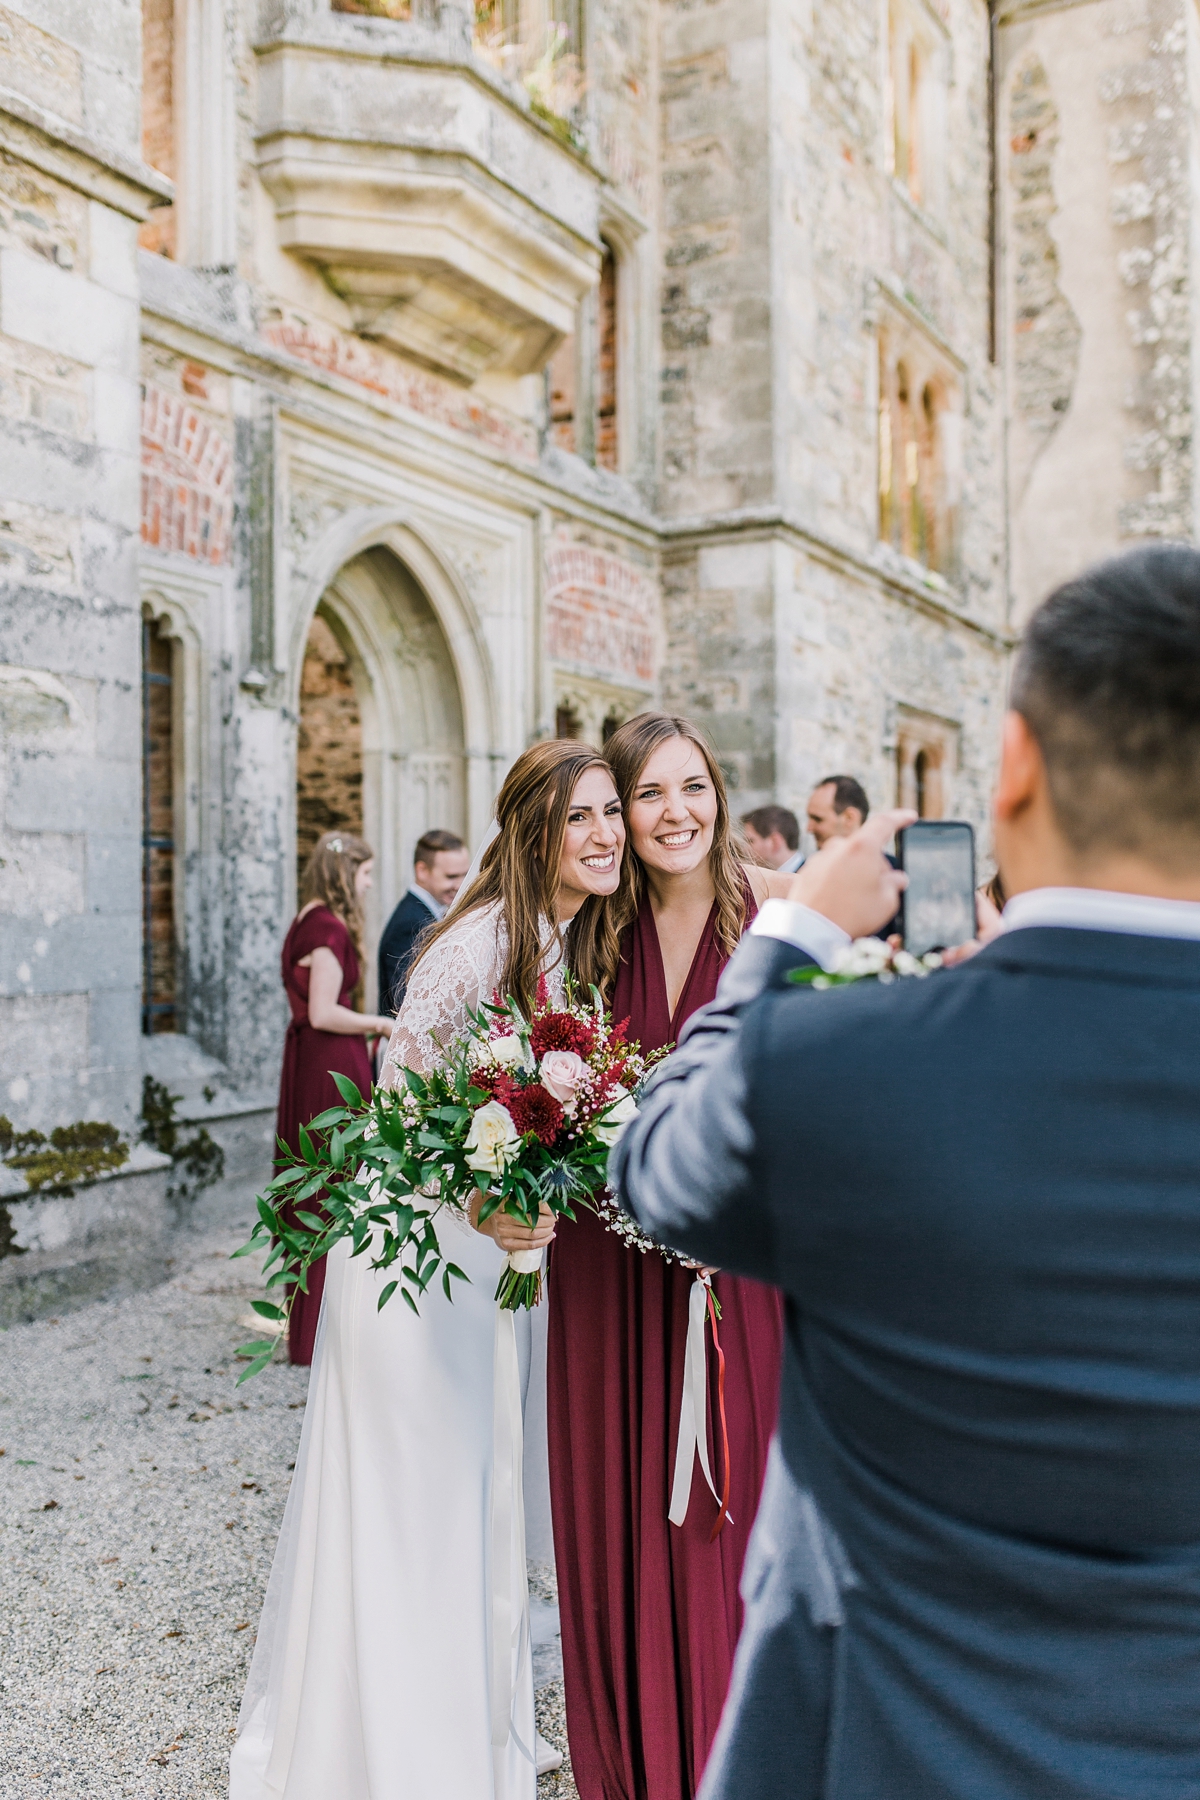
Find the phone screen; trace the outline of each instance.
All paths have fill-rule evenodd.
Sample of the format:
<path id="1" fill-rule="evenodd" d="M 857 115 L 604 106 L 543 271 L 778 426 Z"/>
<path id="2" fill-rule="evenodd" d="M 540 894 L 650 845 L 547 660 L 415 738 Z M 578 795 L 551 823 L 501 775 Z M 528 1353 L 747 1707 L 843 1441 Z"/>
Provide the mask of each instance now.
<path id="1" fill-rule="evenodd" d="M 904 946 L 917 957 L 974 939 L 976 932 L 974 846 L 972 827 L 964 821 L 919 821 L 898 833 L 899 864 L 910 878 L 902 900 Z"/>

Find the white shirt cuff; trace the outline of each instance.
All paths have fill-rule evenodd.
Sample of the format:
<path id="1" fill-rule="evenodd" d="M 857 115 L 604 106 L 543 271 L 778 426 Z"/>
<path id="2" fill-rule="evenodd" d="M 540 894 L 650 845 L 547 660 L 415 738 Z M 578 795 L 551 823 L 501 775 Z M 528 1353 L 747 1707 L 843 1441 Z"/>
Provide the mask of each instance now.
<path id="1" fill-rule="evenodd" d="M 789 943 L 808 954 L 826 970 L 832 969 L 838 952 L 850 944 L 850 935 L 826 917 L 801 903 L 772 897 L 764 902 L 749 929 L 751 934 L 769 936 Z"/>

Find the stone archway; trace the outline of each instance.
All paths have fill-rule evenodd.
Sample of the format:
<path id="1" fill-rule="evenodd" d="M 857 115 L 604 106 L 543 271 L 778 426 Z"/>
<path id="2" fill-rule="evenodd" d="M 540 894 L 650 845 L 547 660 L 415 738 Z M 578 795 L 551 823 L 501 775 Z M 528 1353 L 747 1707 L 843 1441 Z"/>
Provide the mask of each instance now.
<path id="1" fill-rule="evenodd" d="M 346 810 L 346 827 L 363 835 L 377 853 L 374 886 L 366 907 L 370 964 L 381 926 L 410 878 L 412 846 L 425 830 L 437 827 L 467 833 L 466 752 L 463 699 L 448 640 L 427 593 L 404 561 L 391 549 L 377 543 L 345 562 L 323 591 L 311 625 L 301 679 L 297 772 L 297 832 L 312 828 L 321 809 Z M 322 732 L 320 768 L 313 772 L 315 722 Z M 305 701 L 319 700 L 321 710 L 306 725 Z M 323 689 L 320 695 L 305 695 L 306 685 Z M 357 823 L 350 817 L 357 794 Z M 308 667 L 315 654 L 320 669 Z"/>

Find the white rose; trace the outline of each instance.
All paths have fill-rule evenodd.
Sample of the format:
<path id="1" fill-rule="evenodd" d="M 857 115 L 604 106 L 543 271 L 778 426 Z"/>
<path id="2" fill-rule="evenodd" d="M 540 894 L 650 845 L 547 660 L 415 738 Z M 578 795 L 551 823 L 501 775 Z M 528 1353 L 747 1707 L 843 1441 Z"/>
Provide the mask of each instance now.
<path id="1" fill-rule="evenodd" d="M 637 1115 L 638 1108 L 631 1094 L 624 1088 L 618 1085 L 613 1091 L 613 1097 L 603 1116 L 596 1122 L 595 1129 L 601 1141 L 610 1147 L 616 1143 L 626 1128 Z"/>
<path id="2" fill-rule="evenodd" d="M 481 1173 L 492 1175 L 501 1173 L 520 1142 L 513 1120 L 506 1107 L 493 1100 L 478 1109 L 474 1115 L 465 1142 L 467 1166 Z"/>
<path id="3" fill-rule="evenodd" d="M 555 1050 L 547 1052 L 541 1061 L 539 1069 L 541 1083 L 568 1111 L 572 1111 L 577 1092 L 588 1073 L 587 1066 L 576 1052 Z"/>
<path id="4" fill-rule="evenodd" d="M 889 946 L 878 937 L 856 939 L 838 952 L 832 972 L 844 976 L 867 976 L 878 975 L 889 967 L 891 952 Z"/>
<path id="5" fill-rule="evenodd" d="M 493 1060 L 501 1069 L 525 1068 L 527 1059 L 524 1044 L 518 1035 L 513 1034 L 496 1037 L 488 1041 Z"/>

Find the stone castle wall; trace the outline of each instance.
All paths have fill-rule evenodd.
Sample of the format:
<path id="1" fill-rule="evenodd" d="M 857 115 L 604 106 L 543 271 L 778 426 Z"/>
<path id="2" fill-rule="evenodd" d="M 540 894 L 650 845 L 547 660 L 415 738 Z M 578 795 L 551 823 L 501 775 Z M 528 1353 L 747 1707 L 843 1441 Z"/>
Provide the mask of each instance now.
<path id="1" fill-rule="evenodd" d="M 139 405 L 136 233 L 148 206 L 166 187 L 139 167 L 138 20 L 132 8 L 66 7 L 31 1 L 0 10 L 5 87 L 15 94 L 0 134 L 0 912 L 0 1111 L 40 1129 L 85 1115 L 130 1122 L 140 1077 L 140 611 L 137 592 Z"/>
<path id="2" fill-rule="evenodd" d="M 278 946 L 296 900 L 297 840 L 351 793 L 378 860 L 369 929 L 405 886 L 414 839 L 435 824 L 480 837 L 505 768 L 524 745 L 563 722 L 593 740 L 648 703 L 689 712 L 713 734 L 739 812 L 770 799 L 801 809 L 814 781 L 835 769 L 860 775 L 878 806 L 911 795 L 917 757 L 935 768 L 943 808 L 977 824 L 981 850 L 1013 626 L 1049 583 L 1106 547 L 1192 528 L 1194 14 L 1179 0 L 1108 0 L 1006 7 L 997 28 L 994 197 L 986 13 L 968 0 L 598 0 L 583 9 L 585 86 L 572 119 L 553 122 L 471 42 L 472 7 L 454 0 L 398 21 L 337 12 L 322 0 L 0 1 L 9 101 L 0 102 L 0 900 L 0 1110 L 40 1125 L 80 1112 L 129 1120 L 149 1051 L 141 1036 L 141 621 L 170 647 L 174 913 L 181 1025 L 233 1088 L 270 1099 L 283 1035 Z M 317 614 L 341 658 L 315 771 L 303 668 Z M 350 126 L 369 103 L 373 141 Z"/>

